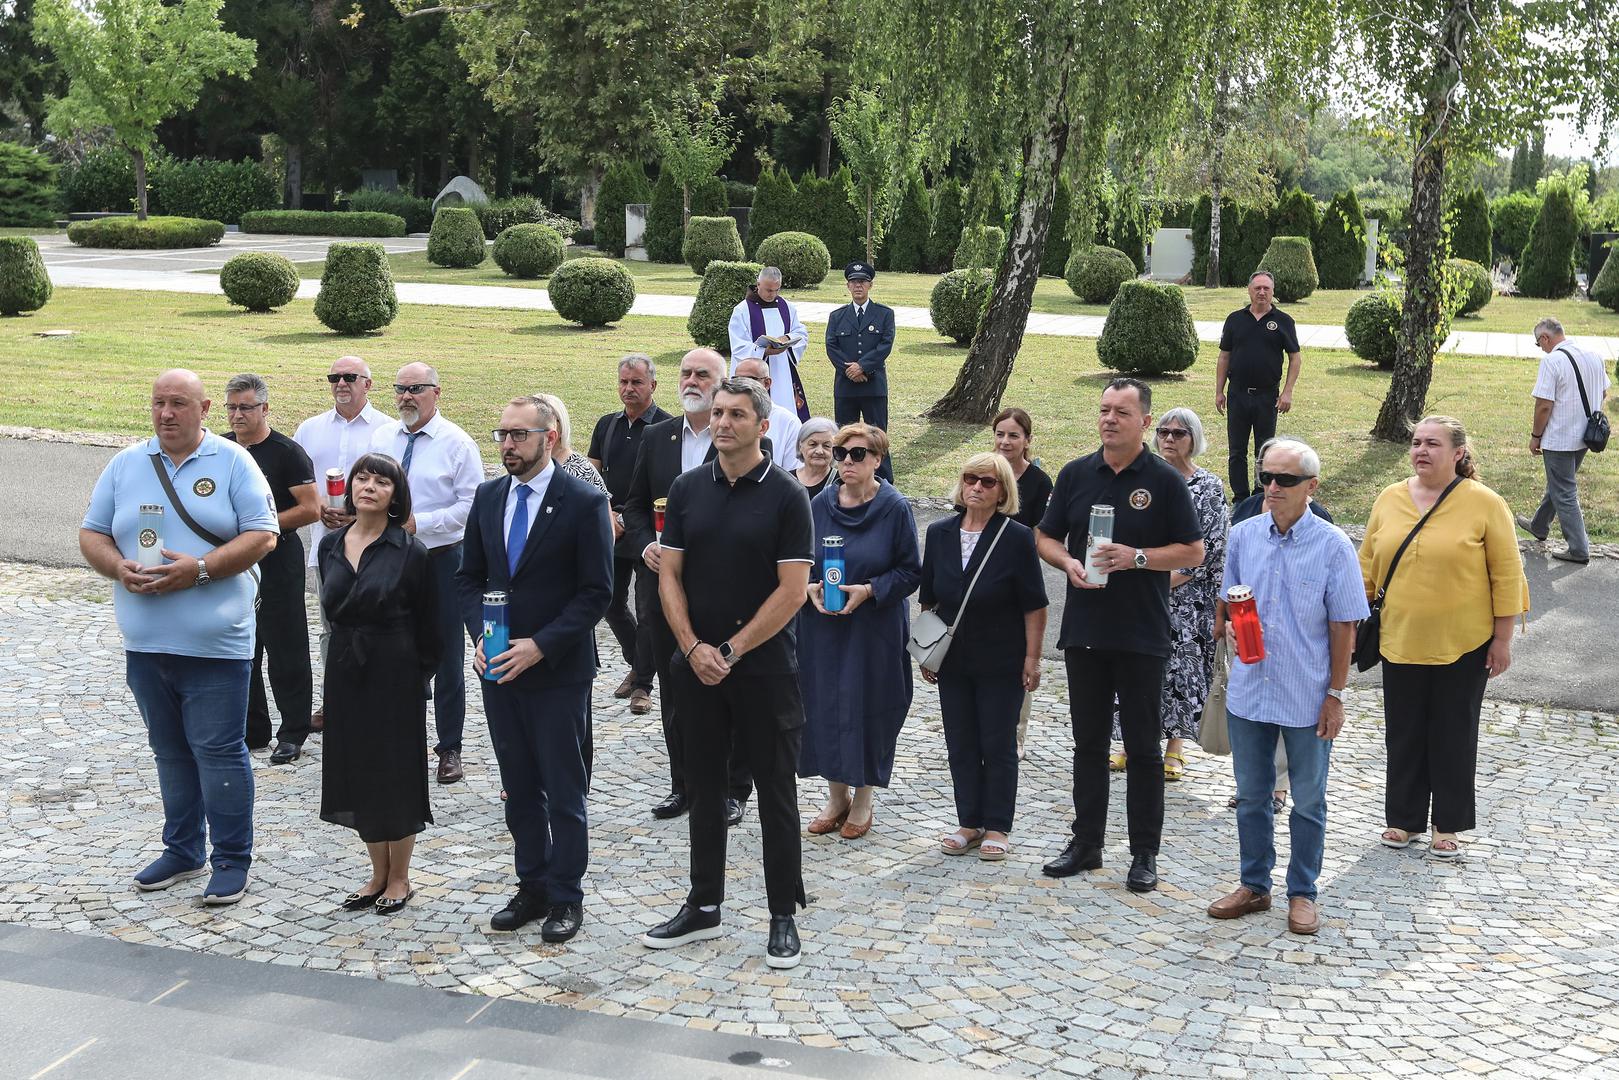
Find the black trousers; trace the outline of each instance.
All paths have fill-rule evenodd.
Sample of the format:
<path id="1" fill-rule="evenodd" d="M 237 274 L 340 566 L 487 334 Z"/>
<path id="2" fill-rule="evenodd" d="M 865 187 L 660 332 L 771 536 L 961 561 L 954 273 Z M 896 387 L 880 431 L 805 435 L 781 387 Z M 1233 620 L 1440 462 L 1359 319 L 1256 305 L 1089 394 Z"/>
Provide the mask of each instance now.
<path id="1" fill-rule="evenodd" d="M 686 774 L 691 802 L 689 817 L 691 887 L 688 902 L 694 906 L 721 905 L 724 897 L 728 829 L 726 822 L 727 756 L 737 749 L 749 766 L 758 790 L 757 800 L 769 910 L 772 915 L 792 915 L 806 901 L 801 877 L 801 848 L 796 776 L 804 713 L 796 675 L 749 677 L 730 675 L 716 686 L 705 686 L 683 660 L 676 664 L 672 677 L 685 731 Z"/>
<path id="2" fill-rule="evenodd" d="M 1248 468 L 1259 446 L 1276 435 L 1278 389 L 1250 393 L 1247 388 L 1233 386 L 1228 388 L 1226 415 L 1228 442 L 1228 470 L 1234 499 L 1241 500 L 1257 489 L 1257 478 L 1250 486 Z M 1253 450 L 1249 446 L 1250 432 L 1253 440 Z"/>
<path id="3" fill-rule="evenodd" d="M 686 736 L 683 730 L 679 695 L 673 692 L 671 669 L 678 656 L 678 645 L 664 618 L 657 592 L 657 576 L 648 571 L 645 576 L 650 584 L 644 594 L 638 585 L 636 593 L 641 623 L 650 627 L 654 664 L 660 689 L 660 716 L 668 755 L 672 794 L 690 794 L 686 764 Z M 744 802 L 751 796 L 753 786 L 746 754 L 733 746 L 728 753 L 728 797 Z"/>
<path id="4" fill-rule="evenodd" d="M 633 687 L 650 692 L 653 687 L 654 673 L 652 633 L 646 619 L 637 619 L 635 612 L 641 608 L 639 593 L 647 587 L 643 579 L 650 579 L 652 589 L 656 590 L 656 578 L 639 558 L 614 558 L 614 594 L 606 614 L 606 621 L 616 639 L 633 678 Z"/>
<path id="5" fill-rule="evenodd" d="M 886 396 L 858 397 L 834 395 L 834 418 L 839 427 L 856 422 L 863 422 L 888 432 L 888 400 Z M 891 456 L 885 456 L 877 473 L 892 484 L 893 476 Z"/>
<path id="6" fill-rule="evenodd" d="M 297 532 L 282 534 L 276 547 L 259 563 L 261 602 L 256 618 L 256 641 L 249 691 L 245 741 L 250 748 L 263 747 L 271 743 L 271 726 L 264 674 L 264 657 L 268 655 L 269 686 L 281 720 L 275 739 L 301 745 L 310 733 L 313 692 L 305 593 L 305 549 Z"/>
<path id="7" fill-rule="evenodd" d="M 1065 649 L 1074 745 L 1073 758 L 1074 837 L 1086 846 L 1103 847 L 1110 785 L 1108 762 L 1115 693 L 1127 762 L 1127 814 L 1131 855 L 1158 854 L 1164 814 L 1164 783 L 1161 738 L 1160 701 L 1167 659 L 1139 653 L 1081 647 Z"/>
<path id="8" fill-rule="evenodd" d="M 1024 696 L 1020 673 L 953 674 L 947 669 L 939 674 L 940 711 L 953 783 L 958 826 L 1009 833 L 1012 827 L 1018 782 L 1016 732 Z"/>
<path id="9" fill-rule="evenodd" d="M 1475 829 L 1475 777 L 1480 714 L 1487 678 L 1484 665 L 1489 641 L 1447 665 L 1382 664 L 1385 717 L 1386 773 L 1385 813 L 1387 826 L 1413 833 L 1426 831 L 1431 800 L 1433 829 L 1442 833 Z"/>

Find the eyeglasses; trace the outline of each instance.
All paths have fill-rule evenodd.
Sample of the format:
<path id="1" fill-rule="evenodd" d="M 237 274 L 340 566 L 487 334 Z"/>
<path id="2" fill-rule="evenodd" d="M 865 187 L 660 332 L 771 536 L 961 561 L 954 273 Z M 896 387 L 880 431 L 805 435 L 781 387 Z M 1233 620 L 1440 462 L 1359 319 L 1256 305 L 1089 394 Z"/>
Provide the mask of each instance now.
<path id="1" fill-rule="evenodd" d="M 326 377 L 329 383 L 335 385 L 340 381 L 352 384 L 356 382 L 359 378 L 366 377 L 356 373 L 329 373 Z M 400 389 L 396 384 L 396 391 Z"/>
<path id="2" fill-rule="evenodd" d="M 863 446 L 849 447 L 833 447 L 832 453 L 834 460 L 841 463 L 847 459 L 850 459 L 857 463 L 864 462 L 868 455 L 875 455 L 876 451 Z"/>
<path id="3" fill-rule="evenodd" d="M 495 429 L 490 432 L 492 440 L 495 444 L 503 444 L 509 437 L 514 444 L 526 443 L 530 434 L 540 434 L 553 430 L 548 428 L 520 428 L 518 429 Z"/>
<path id="4" fill-rule="evenodd" d="M 409 385 L 395 383 L 393 387 L 395 393 L 401 395 L 407 394 L 414 395 L 418 395 L 430 388 L 436 388 L 438 384 L 425 383 L 407 384 Z"/>
<path id="5" fill-rule="evenodd" d="M 1260 487 L 1269 487 L 1272 483 L 1284 488 L 1292 488 L 1313 477 L 1302 475 L 1262 471 L 1257 474 Z"/>
<path id="6" fill-rule="evenodd" d="M 255 403 L 253 404 L 227 404 L 225 407 L 227 413 L 249 413 L 267 405 L 267 403 Z"/>
<path id="7" fill-rule="evenodd" d="M 964 489 L 975 486 L 981 486 L 987 490 L 992 490 L 999 486 L 999 477 L 984 475 L 976 475 L 964 472 L 961 477 L 961 482 Z"/>
<path id="8" fill-rule="evenodd" d="M 1161 439 L 1177 439 L 1190 436 L 1190 430 L 1183 428 L 1159 427 L 1156 430 L 1156 435 Z"/>

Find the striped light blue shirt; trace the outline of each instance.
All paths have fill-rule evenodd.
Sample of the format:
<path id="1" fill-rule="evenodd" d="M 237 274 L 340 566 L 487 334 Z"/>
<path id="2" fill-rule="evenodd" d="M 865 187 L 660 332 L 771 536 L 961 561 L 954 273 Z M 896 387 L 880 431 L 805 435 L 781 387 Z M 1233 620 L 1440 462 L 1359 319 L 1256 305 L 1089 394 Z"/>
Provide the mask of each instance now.
<path id="1" fill-rule="evenodd" d="M 1307 512 L 1284 534 L 1277 531 L 1269 512 L 1234 525 L 1229 534 L 1221 596 L 1236 584 L 1252 587 L 1264 635 L 1265 659 L 1251 665 L 1233 659 L 1227 697 L 1229 712 L 1243 719 L 1286 727 L 1315 726 L 1330 678 L 1329 623 L 1356 621 L 1369 614 L 1355 547 L 1340 529 Z"/>

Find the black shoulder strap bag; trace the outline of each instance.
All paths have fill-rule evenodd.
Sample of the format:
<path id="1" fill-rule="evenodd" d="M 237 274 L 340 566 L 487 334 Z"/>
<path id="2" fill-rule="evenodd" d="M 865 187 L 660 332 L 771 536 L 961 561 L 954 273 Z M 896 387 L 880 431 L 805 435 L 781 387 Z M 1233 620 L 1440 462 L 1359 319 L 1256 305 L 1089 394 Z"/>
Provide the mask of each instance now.
<path id="1" fill-rule="evenodd" d="M 1381 587 L 1371 604 L 1368 616 L 1362 620 L 1357 628 L 1354 652 L 1354 659 L 1357 669 L 1364 672 L 1378 665 L 1382 659 L 1380 649 L 1380 616 L 1387 589 L 1406 549 L 1445 499 L 1464 477 L 1457 475 L 1411 530 L 1396 552 L 1390 563 Z"/>
<path id="2" fill-rule="evenodd" d="M 225 545 L 227 541 L 201 525 L 192 517 L 176 491 L 158 455 L 150 455 L 150 460 L 163 488 L 175 511 L 182 521 L 196 536 L 217 548 Z M 260 584 L 260 574 L 256 566 L 251 566 L 246 570 L 254 585 L 254 594 L 253 605 L 256 612 L 262 603 Z"/>
<path id="3" fill-rule="evenodd" d="M 1605 449 L 1609 440 L 1611 427 L 1609 419 L 1601 409 L 1592 410 L 1578 363 L 1568 349 L 1560 347 L 1557 351 L 1561 352 L 1569 359 L 1574 372 L 1581 400 L 1582 409 L 1586 415 L 1587 422 L 1583 437 L 1584 444 L 1592 453 L 1600 453 Z"/>

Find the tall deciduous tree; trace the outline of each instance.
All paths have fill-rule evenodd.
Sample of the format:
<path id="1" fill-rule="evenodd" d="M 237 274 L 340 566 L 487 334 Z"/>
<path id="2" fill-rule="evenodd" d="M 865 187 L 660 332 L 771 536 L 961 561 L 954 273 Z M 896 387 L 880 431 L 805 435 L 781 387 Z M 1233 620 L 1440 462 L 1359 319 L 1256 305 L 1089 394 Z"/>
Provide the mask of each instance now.
<path id="1" fill-rule="evenodd" d="M 40 47 L 33 39 L 35 0 L 14 0 L 10 3 L 0 3 L 0 129 L 4 128 L 13 114 L 26 126 L 29 141 L 37 141 L 44 138 L 47 98 L 60 89 L 61 73 L 50 51 Z"/>
<path id="2" fill-rule="evenodd" d="M 204 81 L 221 74 L 240 75 L 251 69 L 255 54 L 255 43 L 221 30 L 218 15 L 224 0 L 41 0 L 37 12 L 37 34 L 55 53 L 69 79 L 69 93 L 51 105 L 48 123 L 55 131 L 72 132 L 98 127 L 110 128 L 120 145 L 132 156 L 139 219 L 147 218 L 146 153 L 153 147 L 159 122 L 196 104 Z"/>
<path id="3" fill-rule="evenodd" d="M 874 264 L 878 248 L 892 219 L 907 160 L 904 141 L 900 135 L 898 120 L 876 92 L 858 87 L 834 104 L 830 117 L 833 134 L 854 179 L 855 208 L 861 213 L 864 224 L 866 262 Z"/>
<path id="4" fill-rule="evenodd" d="M 682 193 L 682 227 L 688 225 L 692 214 L 692 191 L 697 184 L 715 175 L 731 154 L 737 142 L 733 121 L 720 114 L 714 101 L 701 99 L 694 94 L 688 97 L 684 105 L 671 117 L 658 116 L 654 122 L 660 154 L 660 170 L 670 175 Z"/>

